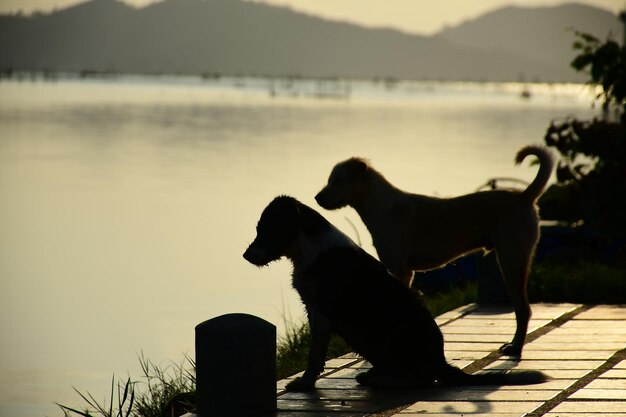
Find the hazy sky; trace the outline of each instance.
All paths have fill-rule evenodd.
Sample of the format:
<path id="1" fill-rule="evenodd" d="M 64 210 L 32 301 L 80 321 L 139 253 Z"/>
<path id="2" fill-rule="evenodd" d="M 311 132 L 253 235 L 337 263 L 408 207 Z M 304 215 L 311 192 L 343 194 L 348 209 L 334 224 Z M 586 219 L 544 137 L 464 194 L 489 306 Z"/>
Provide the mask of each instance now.
<path id="1" fill-rule="evenodd" d="M 555 0 L 442 0 L 438 1 L 426 0 L 258 0 L 280 5 L 288 5 L 295 9 L 330 18 L 350 21 L 371 26 L 386 26 L 417 33 L 428 34 L 435 32 L 447 25 L 454 25 L 499 7 L 512 4 L 520 6 L 538 6 L 553 5 L 568 2 Z M 21 10 L 28 13 L 37 10 L 48 10 L 82 2 L 79 0 L 0 0 L 0 12 L 4 13 Z M 604 8 L 616 13 L 626 7 L 626 0 L 571 0 Z M 154 2 L 154 0 L 123 0 L 129 4 L 141 6 Z"/>

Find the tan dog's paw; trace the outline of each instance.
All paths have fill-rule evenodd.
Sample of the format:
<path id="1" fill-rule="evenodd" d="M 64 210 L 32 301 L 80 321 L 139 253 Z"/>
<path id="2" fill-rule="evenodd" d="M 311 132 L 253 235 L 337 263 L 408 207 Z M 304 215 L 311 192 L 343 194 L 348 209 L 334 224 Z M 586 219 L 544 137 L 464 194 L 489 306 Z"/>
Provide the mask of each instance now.
<path id="1" fill-rule="evenodd" d="M 520 346 L 515 345 L 511 343 L 507 343 L 500 347 L 499 350 L 502 354 L 513 357 L 521 358 L 522 352 L 522 347 Z"/>

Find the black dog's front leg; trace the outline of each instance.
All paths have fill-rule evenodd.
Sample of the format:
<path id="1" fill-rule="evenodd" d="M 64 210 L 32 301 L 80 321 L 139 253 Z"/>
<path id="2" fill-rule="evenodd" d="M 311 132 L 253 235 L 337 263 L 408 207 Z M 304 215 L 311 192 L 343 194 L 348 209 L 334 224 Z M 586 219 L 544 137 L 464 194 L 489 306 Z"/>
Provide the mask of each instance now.
<path id="1" fill-rule="evenodd" d="M 309 312 L 308 314 L 311 337 L 311 344 L 309 348 L 307 368 L 302 376 L 287 384 L 286 389 L 289 391 L 306 391 L 315 389 L 315 381 L 324 368 L 326 354 L 331 333 L 329 322 L 317 312 Z"/>

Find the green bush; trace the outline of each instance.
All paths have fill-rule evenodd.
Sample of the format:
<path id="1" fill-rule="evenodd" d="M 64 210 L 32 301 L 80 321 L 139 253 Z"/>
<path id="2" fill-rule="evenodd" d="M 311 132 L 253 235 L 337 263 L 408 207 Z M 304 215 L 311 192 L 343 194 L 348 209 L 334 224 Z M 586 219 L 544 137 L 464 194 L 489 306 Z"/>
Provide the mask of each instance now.
<path id="1" fill-rule="evenodd" d="M 626 304 L 626 268 L 613 265 L 608 265 L 596 261 L 582 260 L 571 262 L 556 263 L 552 262 L 539 263 L 534 266 L 529 281 L 529 297 L 532 302 L 564 302 L 594 304 Z"/>

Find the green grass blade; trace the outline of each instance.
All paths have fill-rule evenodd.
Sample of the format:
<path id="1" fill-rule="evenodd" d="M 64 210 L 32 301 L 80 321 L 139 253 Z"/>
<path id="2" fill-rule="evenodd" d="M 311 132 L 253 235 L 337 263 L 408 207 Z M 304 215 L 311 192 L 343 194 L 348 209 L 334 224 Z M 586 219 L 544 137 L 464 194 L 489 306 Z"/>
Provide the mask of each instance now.
<path id="1" fill-rule="evenodd" d="M 93 417 L 92 415 L 85 411 L 85 412 L 80 411 L 72 408 L 70 407 L 65 406 L 58 403 L 55 404 L 61 408 L 61 409 L 69 411 L 84 417 Z"/>

